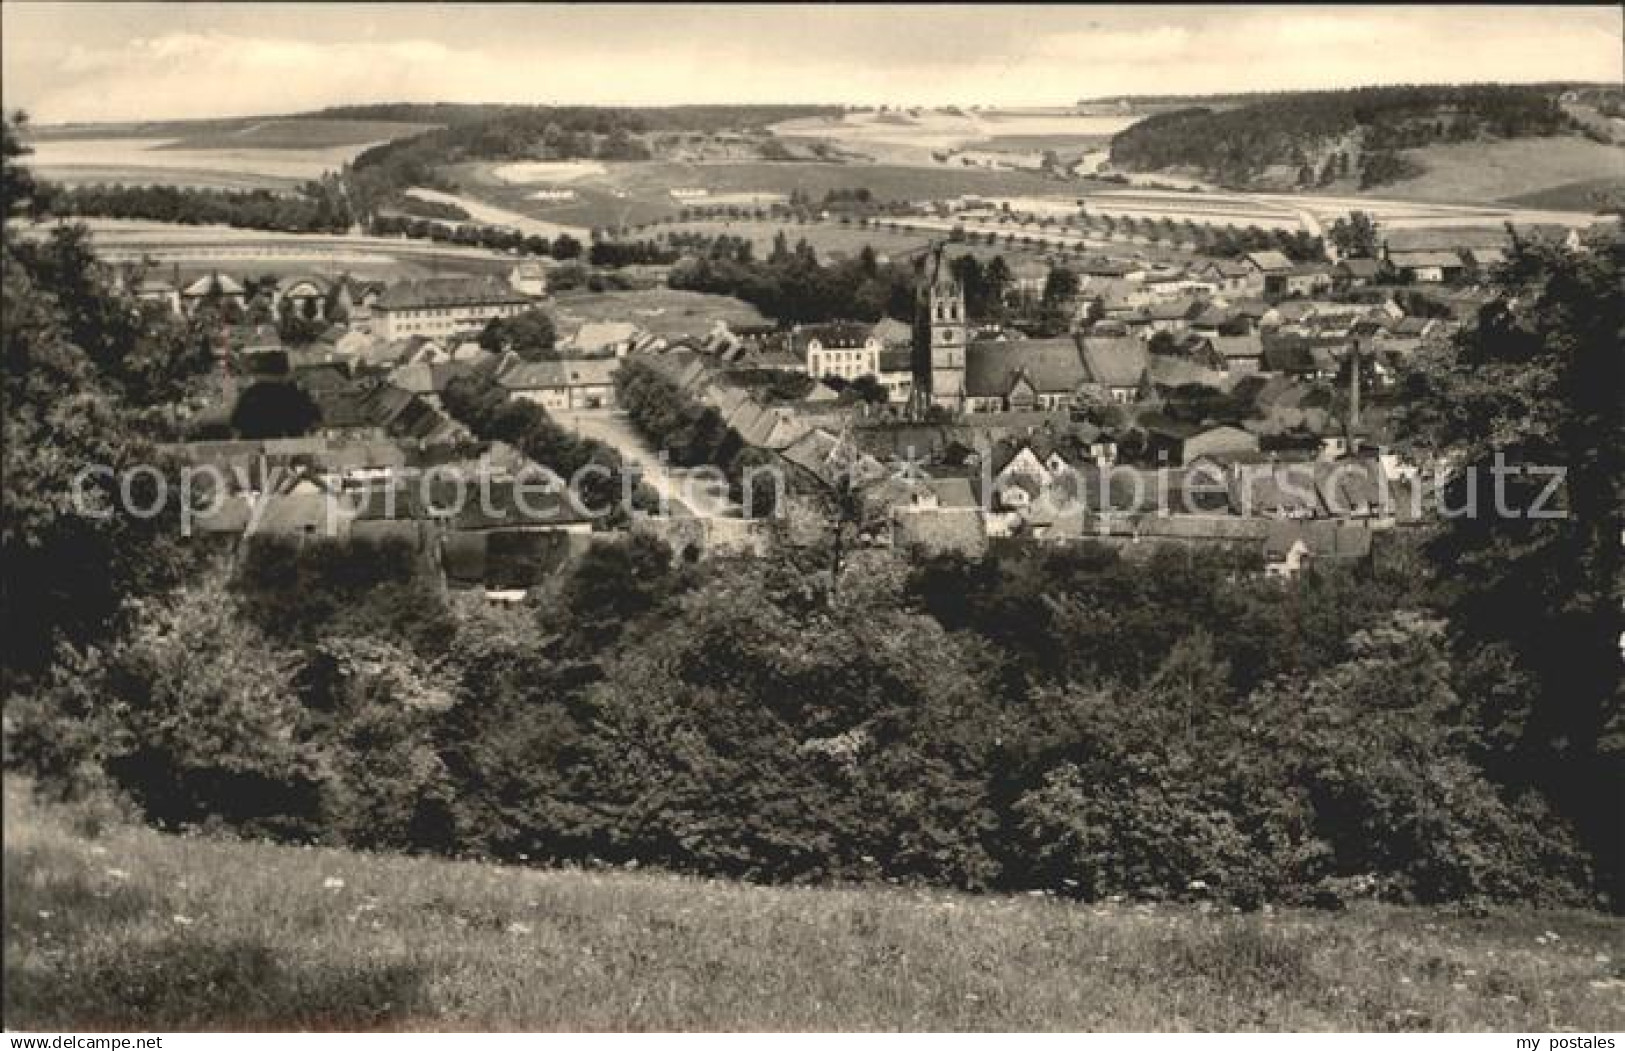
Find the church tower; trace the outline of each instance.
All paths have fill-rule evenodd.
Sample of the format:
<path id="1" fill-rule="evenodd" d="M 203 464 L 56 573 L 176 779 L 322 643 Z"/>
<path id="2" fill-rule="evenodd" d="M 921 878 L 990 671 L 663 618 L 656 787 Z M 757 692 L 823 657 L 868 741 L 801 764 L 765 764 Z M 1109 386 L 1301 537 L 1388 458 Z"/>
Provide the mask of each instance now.
<path id="1" fill-rule="evenodd" d="M 937 405 L 958 413 L 963 407 L 967 332 L 963 289 L 943 262 L 943 249 L 939 243 L 934 249 L 923 274 L 917 297 L 917 311 L 913 349 L 914 395 L 911 401 L 918 415 L 927 407 Z"/>

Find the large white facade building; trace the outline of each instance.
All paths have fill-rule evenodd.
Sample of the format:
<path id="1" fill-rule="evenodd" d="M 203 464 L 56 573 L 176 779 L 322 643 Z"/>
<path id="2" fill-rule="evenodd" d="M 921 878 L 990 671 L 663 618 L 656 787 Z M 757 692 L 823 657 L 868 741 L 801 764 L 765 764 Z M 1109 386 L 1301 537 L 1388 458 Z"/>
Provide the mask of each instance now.
<path id="1" fill-rule="evenodd" d="M 870 325 L 846 322 L 833 322 L 825 324 L 801 326 L 794 331 L 793 337 L 796 347 L 805 357 L 807 373 L 815 378 L 835 376 L 848 381 L 866 375 L 879 375 L 882 344 Z"/>
<path id="2" fill-rule="evenodd" d="M 529 298 L 502 282 L 489 279 L 452 278 L 404 282 L 391 286 L 373 305 L 373 332 L 388 341 L 415 335 L 442 336 L 480 329 L 495 318 L 517 315 L 532 306 Z"/>

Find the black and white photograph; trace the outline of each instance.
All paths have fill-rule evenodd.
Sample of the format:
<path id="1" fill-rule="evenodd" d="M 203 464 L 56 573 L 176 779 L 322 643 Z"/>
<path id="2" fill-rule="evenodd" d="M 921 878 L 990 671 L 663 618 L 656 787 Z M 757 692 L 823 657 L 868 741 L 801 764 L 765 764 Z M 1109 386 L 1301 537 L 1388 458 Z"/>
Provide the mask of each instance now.
<path id="1" fill-rule="evenodd" d="M 503 1034 L 766 1034 L 1087 1033 L 1113 1047 L 1230 1046 L 1249 1033 L 1423 1034 L 1503 1051 L 1625 1049 L 1625 9 L 1604 5 L 3 2 L 0 631 L 3 714 L 3 1020 L 8 1048 L 207 1049 L 231 1032 L 298 1047 Z"/>

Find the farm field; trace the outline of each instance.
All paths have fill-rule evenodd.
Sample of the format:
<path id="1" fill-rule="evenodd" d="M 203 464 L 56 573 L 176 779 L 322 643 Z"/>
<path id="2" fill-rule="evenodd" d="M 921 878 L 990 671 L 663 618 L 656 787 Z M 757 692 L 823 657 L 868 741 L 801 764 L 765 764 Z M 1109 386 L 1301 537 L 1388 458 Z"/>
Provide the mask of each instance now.
<path id="1" fill-rule="evenodd" d="M 655 335 L 671 338 L 677 336 L 702 336 L 711 330 L 714 320 L 725 320 L 731 325 L 762 325 L 768 320 L 752 305 L 730 297 L 683 290 L 658 288 L 638 291 L 568 292 L 557 295 L 549 307 L 562 333 L 571 333 L 590 322 L 630 322 Z"/>
<path id="2" fill-rule="evenodd" d="M 414 187 L 405 191 L 407 195 L 422 200 L 458 206 L 464 210 L 475 223 L 514 228 L 527 235 L 535 235 L 552 239 L 565 234 L 583 241 L 591 233 L 587 228 L 540 219 L 529 213 L 493 204 L 487 199 L 466 194 L 455 194 L 418 187 Z M 528 195 L 521 200 L 532 201 Z"/>
<path id="3" fill-rule="evenodd" d="M 939 166 L 932 153 L 984 144 L 990 140 L 1009 139 L 1019 144 L 998 147 L 1016 153 L 1057 147 L 1032 143 L 1065 140 L 1070 150 L 1080 138 L 1095 141 L 1108 138 L 1142 118 L 1138 115 L 1078 115 L 1067 110 L 1027 110 L 955 113 L 929 112 L 848 113 L 837 117 L 800 118 L 775 125 L 772 130 L 782 138 L 828 141 L 844 151 L 882 163 Z"/>
<path id="4" fill-rule="evenodd" d="M 213 177 L 230 176 L 277 180 L 292 185 L 338 169 L 360 151 L 360 145 L 262 149 L 236 147 L 213 149 L 182 148 L 175 139 L 73 139 L 34 142 L 30 166 L 44 178 L 64 182 L 111 181 L 130 183 L 172 184 L 196 171 Z"/>
<path id="5" fill-rule="evenodd" d="M 95 246 L 105 258 L 120 263 L 151 259 L 154 270 L 168 275 L 178 266 L 183 276 L 216 270 L 241 275 L 317 273 L 325 276 L 346 271 L 360 277 L 385 279 L 506 273 L 513 261 L 507 256 L 475 248 L 387 238 L 275 233 L 218 226 L 190 226 L 136 220 L 84 219 Z M 24 230 L 25 236 L 49 229 L 42 226 Z"/>
<path id="6" fill-rule="evenodd" d="M 452 166 L 447 173 L 461 187 L 461 196 L 477 198 L 512 212 L 555 223 L 588 227 L 637 225 L 680 214 L 685 204 L 704 204 L 704 199 L 683 202 L 671 196 L 672 189 L 704 189 L 713 195 L 768 194 L 787 195 L 799 189 L 817 201 L 830 190 L 867 188 L 881 200 L 921 200 L 973 195 L 997 196 L 1086 194 L 1108 185 L 1059 181 L 1033 173 L 941 167 L 925 168 L 892 165 L 791 162 L 631 162 L 606 165 L 605 174 L 574 179 L 565 184 L 576 192 L 575 200 L 554 203 L 534 200 L 535 184 L 514 185 L 495 176 L 496 163 L 468 163 Z"/>
<path id="7" fill-rule="evenodd" d="M 49 809 L 29 798 L 25 781 L 7 779 L 4 822 L 5 1012 L 10 1030 L 370 1029 L 375 1030 L 1270 1030 L 1617 1031 L 1625 1027 L 1619 921 L 1595 914 L 1508 912 L 1474 919 L 1439 911 L 1368 905 L 1340 915 L 1291 911 L 1243 916 L 1185 906 L 1086 905 L 1039 897 L 983 896 L 881 887 L 857 889 L 771 888 L 651 873 L 534 869 L 161 834 L 116 823 L 102 812 Z"/>
<path id="8" fill-rule="evenodd" d="M 240 171 L 215 170 L 199 167 L 169 167 L 158 164 L 149 165 L 144 162 L 140 165 L 71 163 L 59 165 L 37 164 L 33 169 L 46 180 L 68 186 L 91 185 L 128 185 L 167 186 L 212 190 L 265 190 L 286 194 L 294 193 L 308 178 L 288 175 L 277 176 Z"/>
<path id="9" fill-rule="evenodd" d="M 1451 143 L 1405 153 L 1427 167 L 1427 172 L 1416 178 L 1377 188 L 1375 192 L 1382 196 L 1464 203 L 1510 200 L 1586 180 L 1610 179 L 1625 184 L 1625 148 L 1600 144 L 1575 135 L 1488 143 Z"/>
<path id="10" fill-rule="evenodd" d="M 315 149 L 343 146 L 364 148 L 377 143 L 405 137 L 430 129 L 435 125 L 382 121 L 311 118 L 283 119 L 274 118 L 254 121 L 238 129 L 211 129 L 182 135 L 164 149 L 204 150 L 225 149 L 281 150 L 286 149 Z"/>
<path id="11" fill-rule="evenodd" d="M 1074 160 L 1092 152 L 1106 148 L 1110 141 L 1110 136 L 1080 134 L 1080 135 L 1001 134 L 965 143 L 964 148 L 969 149 L 1016 153 L 1054 151 L 1064 160 Z"/>
<path id="12" fill-rule="evenodd" d="M 1507 203 L 1528 207 L 1569 210 L 1598 211 L 1604 208 L 1625 208 L 1625 175 L 1564 183 L 1537 191 L 1506 198 Z"/>
<path id="13" fill-rule="evenodd" d="M 44 178 L 70 184 L 103 182 L 236 189 L 287 189 L 340 167 L 371 145 L 424 130 L 425 125 L 388 122 L 311 119 L 300 118 L 167 124 L 101 125 L 31 129 L 28 142 L 34 151 L 28 162 Z"/>

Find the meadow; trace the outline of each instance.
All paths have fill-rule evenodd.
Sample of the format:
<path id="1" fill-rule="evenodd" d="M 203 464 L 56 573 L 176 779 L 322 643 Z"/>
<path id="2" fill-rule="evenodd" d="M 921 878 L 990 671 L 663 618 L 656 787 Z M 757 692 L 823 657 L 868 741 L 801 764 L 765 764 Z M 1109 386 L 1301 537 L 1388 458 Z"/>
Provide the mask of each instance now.
<path id="1" fill-rule="evenodd" d="M 594 292 L 578 291 L 558 293 L 551 308 L 562 332 L 570 331 L 590 322 L 631 322 L 653 334 L 669 338 L 682 335 L 704 336 L 718 319 L 733 325 L 763 325 L 768 320 L 752 305 L 730 297 L 683 290 L 656 288 L 647 290 Z"/>
<path id="2" fill-rule="evenodd" d="M 1512 201 L 1546 207 L 1564 206 L 1551 200 L 1530 200 L 1530 196 L 1583 181 L 1608 179 L 1617 184 L 1625 183 L 1625 147 L 1600 144 L 1575 135 L 1492 142 L 1445 143 L 1406 153 L 1428 169 L 1416 178 L 1378 187 L 1373 192 L 1383 196 L 1463 203 L 1497 201 Z M 1579 201 L 1579 207 L 1590 209 L 1590 205 Z"/>
<path id="3" fill-rule="evenodd" d="M 1579 912 L 1507 912 L 1484 916 L 1364 904 L 1341 914 L 1288 911 L 1243 915 L 1197 906 L 1074 903 L 1045 897 L 976 896 L 898 888 L 768 888 L 655 873 L 535 869 L 164 834 L 124 824 L 106 804 L 68 809 L 37 803 L 22 780 L 7 778 L 4 827 L 5 1011 L 10 1030 L 368 1029 L 373 1030 L 1115 1030 L 1618 1031 L 1625 1027 L 1625 967 L 1619 959 L 1620 920 Z"/>

